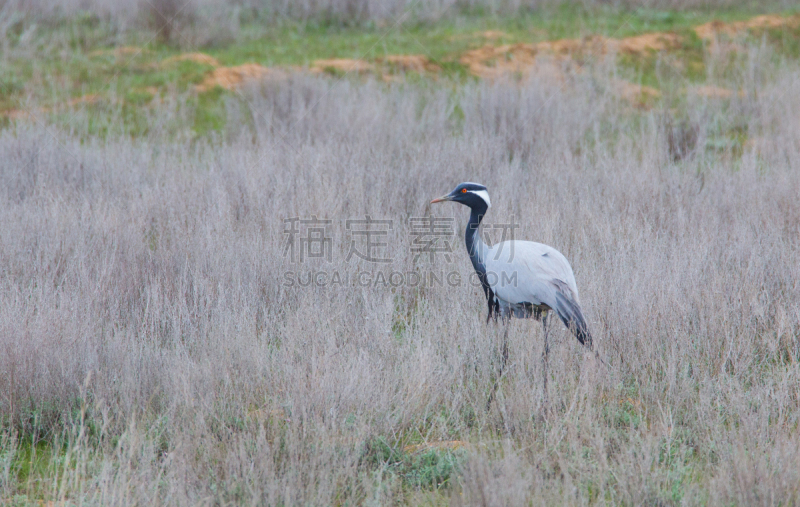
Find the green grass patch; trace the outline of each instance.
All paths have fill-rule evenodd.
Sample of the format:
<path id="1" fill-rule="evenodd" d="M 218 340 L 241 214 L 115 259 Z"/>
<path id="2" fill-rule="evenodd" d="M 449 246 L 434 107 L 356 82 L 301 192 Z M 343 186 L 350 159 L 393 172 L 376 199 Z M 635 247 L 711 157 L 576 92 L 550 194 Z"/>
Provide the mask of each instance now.
<path id="1" fill-rule="evenodd" d="M 7 433 L 0 437 L 0 460 L 9 470 L 9 484 L 3 484 L 0 480 L 0 488 L 3 492 L 0 501 L 10 500 L 11 505 L 30 505 L 47 497 L 49 488 L 51 484 L 43 482 L 48 477 L 52 477 L 56 470 L 63 469 L 67 451 L 66 446 L 55 444 L 52 441 L 38 438 L 31 434 L 18 439 L 12 434 Z"/>
<path id="2" fill-rule="evenodd" d="M 405 452 L 400 448 L 391 446 L 386 439 L 379 437 L 366 442 L 361 458 L 361 465 L 373 469 L 383 469 L 386 473 L 398 477 L 406 487 L 415 490 L 425 490 L 434 491 L 450 487 L 458 472 L 465 455 L 465 451 L 459 449 L 435 448 L 424 448 L 414 452 Z"/>
<path id="3" fill-rule="evenodd" d="M 216 131 L 221 131 L 225 125 L 226 121 L 226 114 L 225 105 L 222 97 L 226 93 L 221 87 L 216 87 L 211 90 L 198 95 L 196 103 L 193 127 L 194 132 L 201 136 Z"/>

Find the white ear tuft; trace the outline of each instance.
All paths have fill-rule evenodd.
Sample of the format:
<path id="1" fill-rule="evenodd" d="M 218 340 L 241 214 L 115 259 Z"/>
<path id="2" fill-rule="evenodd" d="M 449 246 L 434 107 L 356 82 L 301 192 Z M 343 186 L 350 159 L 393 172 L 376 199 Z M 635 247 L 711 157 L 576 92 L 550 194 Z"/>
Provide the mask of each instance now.
<path id="1" fill-rule="evenodd" d="M 470 192 L 482 198 L 485 202 L 488 208 L 492 207 L 491 206 L 491 203 L 489 195 L 487 191 L 485 190 L 472 190 Z"/>

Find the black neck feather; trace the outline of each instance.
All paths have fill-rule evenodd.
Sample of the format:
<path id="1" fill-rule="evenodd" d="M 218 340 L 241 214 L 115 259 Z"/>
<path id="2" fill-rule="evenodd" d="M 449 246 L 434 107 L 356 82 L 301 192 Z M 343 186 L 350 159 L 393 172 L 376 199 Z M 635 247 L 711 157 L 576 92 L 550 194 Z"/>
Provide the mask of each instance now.
<path id="1" fill-rule="evenodd" d="M 488 209 L 487 205 L 483 204 L 471 207 L 471 212 L 465 233 L 465 242 L 470 259 L 477 274 L 487 299 L 489 314 L 487 320 L 496 315 L 499 309 L 495 299 L 494 294 L 487 281 L 487 273 L 485 263 L 483 258 L 484 254 L 485 246 L 480 236 L 480 225 Z"/>

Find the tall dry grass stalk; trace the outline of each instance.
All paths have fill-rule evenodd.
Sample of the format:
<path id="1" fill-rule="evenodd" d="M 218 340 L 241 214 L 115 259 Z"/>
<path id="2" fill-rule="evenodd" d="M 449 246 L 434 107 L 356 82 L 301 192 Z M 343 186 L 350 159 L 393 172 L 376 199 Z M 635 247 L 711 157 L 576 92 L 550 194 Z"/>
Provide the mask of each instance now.
<path id="1" fill-rule="evenodd" d="M 161 138 L 92 140 L 53 138 L 48 128 L 22 124 L 0 133 L 0 484 L 5 500 L 16 495 L 92 504 L 377 504 L 450 500 L 455 504 L 791 504 L 800 502 L 800 363 L 800 207 L 799 72 L 785 68 L 772 84 L 756 83 L 757 93 L 718 102 L 689 94 L 685 107 L 705 140 L 744 120 L 750 141 L 741 149 L 702 148 L 675 163 L 659 112 L 636 113 L 597 80 L 579 79 L 562 90 L 543 83 L 469 85 L 460 90 L 297 78 L 247 91 L 247 102 L 232 102 L 228 119 L 241 126 L 223 142 L 190 144 Z M 515 320 L 510 329 L 510 365 L 492 411 L 484 411 L 496 365 L 500 327 L 485 324 L 485 302 L 477 287 L 286 287 L 284 273 L 436 270 L 472 272 L 461 239 L 467 211 L 455 206 L 430 209 L 427 202 L 465 179 L 487 184 L 494 203 L 487 222 L 518 221 L 517 237 L 545 242 L 564 252 L 574 265 L 585 312 L 608 367 L 593 362 L 563 328 L 557 330 L 551 346 L 549 407 L 542 407 L 541 330 L 535 323 Z M 370 452 L 377 440 L 401 449 L 405 442 L 467 440 L 449 487 L 433 493 L 410 486 L 397 472 L 397 461 Z M 285 255 L 284 219 L 315 216 L 331 220 L 332 260 L 292 263 Z M 415 259 L 409 218 L 434 213 L 456 217 L 453 261 Z M 351 257 L 345 220 L 367 216 L 393 220 L 381 266 Z M 17 472 L 32 439 L 47 440 L 50 459 L 21 484 Z"/>

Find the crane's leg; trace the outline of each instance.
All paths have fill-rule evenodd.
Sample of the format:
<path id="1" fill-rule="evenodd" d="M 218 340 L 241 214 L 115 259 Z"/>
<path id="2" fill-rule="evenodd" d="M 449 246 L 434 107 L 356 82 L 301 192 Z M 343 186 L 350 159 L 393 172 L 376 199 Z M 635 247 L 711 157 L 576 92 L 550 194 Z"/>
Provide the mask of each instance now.
<path id="1" fill-rule="evenodd" d="M 508 335 L 510 324 L 510 318 L 506 319 L 504 335 L 503 334 L 502 352 L 500 370 L 499 376 L 502 376 L 503 372 L 508 360 Z"/>
<path id="2" fill-rule="evenodd" d="M 495 379 L 494 384 L 487 401 L 486 410 L 489 411 L 491 407 L 492 401 L 493 401 L 505 368 L 508 358 L 508 333 L 510 325 L 510 318 L 504 318 L 505 329 L 504 332 L 503 337 L 500 367 L 497 377 Z"/>
<path id="3" fill-rule="evenodd" d="M 549 328 L 548 329 L 549 312 L 545 311 L 542 318 L 544 337 L 544 346 L 542 355 L 543 383 L 543 406 L 546 410 L 548 403 L 548 390 L 547 386 L 548 382 L 548 364 L 549 344 L 548 340 Z"/>

